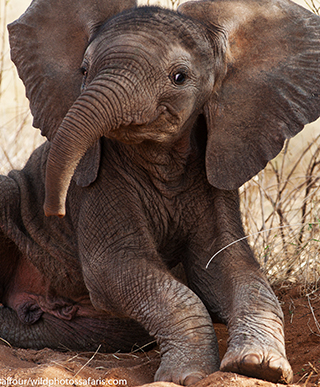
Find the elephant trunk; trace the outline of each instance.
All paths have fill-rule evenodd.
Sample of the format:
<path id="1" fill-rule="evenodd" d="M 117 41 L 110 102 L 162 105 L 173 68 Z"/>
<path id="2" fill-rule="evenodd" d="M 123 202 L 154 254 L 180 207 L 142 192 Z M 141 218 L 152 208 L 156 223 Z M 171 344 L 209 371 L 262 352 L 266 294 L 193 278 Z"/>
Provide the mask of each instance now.
<path id="1" fill-rule="evenodd" d="M 123 103 L 123 95 L 121 95 L 121 106 L 119 103 L 120 99 L 115 82 L 107 82 L 101 77 L 97 77 L 80 96 L 71 108 L 59 127 L 51 146 L 47 162 L 46 177 L 45 187 L 46 191 L 44 207 L 45 215 L 48 216 L 56 215 L 62 218 L 65 214 L 65 203 L 69 185 L 75 170 L 79 162 L 89 148 L 103 136 L 109 137 L 110 131 L 115 130 L 121 126 L 130 123 L 130 114 L 123 110 L 123 106 L 129 106 L 129 103 Z"/>
<path id="2" fill-rule="evenodd" d="M 133 345 L 145 345 L 152 340 L 145 330 L 137 323 L 132 320 L 114 318 L 104 319 L 85 317 L 76 317 L 71 320 L 67 320 L 59 319 L 48 313 L 44 313 L 39 320 L 32 324 L 22 323 L 14 310 L 8 307 L 0 307 L 0 335 L 2 342 L 16 347 L 33 349 L 37 350 L 48 347 L 54 349 L 68 348 L 75 351 L 94 351 L 100 346 L 101 352 L 114 352 L 120 349 L 125 352 L 129 352 Z"/>

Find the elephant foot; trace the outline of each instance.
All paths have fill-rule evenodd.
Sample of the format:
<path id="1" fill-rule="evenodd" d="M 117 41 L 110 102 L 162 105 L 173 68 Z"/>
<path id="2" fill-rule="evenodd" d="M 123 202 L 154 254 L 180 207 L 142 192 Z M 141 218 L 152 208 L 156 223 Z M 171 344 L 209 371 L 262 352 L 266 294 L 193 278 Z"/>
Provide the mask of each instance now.
<path id="1" fill-rule="evenodd" d="M 220 367 L 220 363 L 218 345 L 215 335 L 209 339 L 198 337 L 202 342 L 199 339 L 198 345 L 186 346 L 186 343 L 175 343 L 170 349 L 162 351 L 161 362 L 160 366 L 155 375 L 155 381 L 173 382 L 180 385 L 189 386 L 198 382 L 212 373 L 218 371 Z M 204 344 L 205 340 L 208 343 Z"/>
<path id="2" fill-rule="evenodd" d="M 266 348 L 262 349 L 253 345 L 252 345 L 240 350 L 229 349 L 223 359 L 220 367 L 221 371 L 229 372 L 233 372 L 265 380 L 276 383 L 279 382 L 286 383 L 290 383 L 293 377 L 293 373 L 290 365 L 287 359 L 276 350 L 273 348 Z"/>
<path id="3" fill-rule="evenodd" d="M 190 369 L 183 369 L 185 370 L 176 369 L 173 364 L 171 367 L 160 367 L 157 372 L 155 377 L 155 381 L 172 382 L 181 385 L 185 386 L 189 386 L 198 382 L 204 378 L 208 375 L 204 372 L 191 369 L 194 367 L 190 367 Z"/>
<path id="4" fill-rule="evenodd" d="M 185 362 L 185 359 L 175 360 L 169 362 L 163 359 L 157 372 L 155 376 L 155 381 L 173 382 L 174 383 L 185 386 L 189 386 L 198 382 L 210 374 L 219 370 L 219 365 L 208 364 L 206 356 L 204 356 L 203 362 L 199 363 L 189 362 Z"/>

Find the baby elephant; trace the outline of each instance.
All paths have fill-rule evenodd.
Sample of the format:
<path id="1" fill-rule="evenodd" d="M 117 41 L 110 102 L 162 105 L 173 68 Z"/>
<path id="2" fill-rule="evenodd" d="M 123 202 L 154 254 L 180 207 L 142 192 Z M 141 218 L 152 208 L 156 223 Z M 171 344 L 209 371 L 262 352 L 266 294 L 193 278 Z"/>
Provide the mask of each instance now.
<path id="1" fill-rule="evenodd" d="M 134 0 L 34 0 L 26 12 L 9 27 L 12 58 L 26 87 L 35 124 L 49 140 L 34 152 L 22 171 L 14 171 L 0 178 L 0 282 L 1 286 L 0 335 L 13 345 L 26 348 L 95 349 L 101 344 L 103 351 L 129 351 L 134 344 L 142 345 L 155 337 L 160 349 L 162 361 L 154 379 L 189 385 L 220 369 L 274 381 L 290 382 L 292 371 L 285 354 L 282 311 L 247 243 L 243 240 L 220 252 L 228 244 L 244 237 L 239 209 L 238 187 L 262 169 L 281 149 L 286 138 L 293 136 L 320 115 L 320 18 L 288 0 L 204 0 L 184 3 L 177 12 L 155 7 L 136 7 Z M 220 363 L 212 318 L 227 323 L 230 338 L 227 352 Z M 171 270 L 179 264 L 184 268 L 186 284 L 175 277 Z"/>

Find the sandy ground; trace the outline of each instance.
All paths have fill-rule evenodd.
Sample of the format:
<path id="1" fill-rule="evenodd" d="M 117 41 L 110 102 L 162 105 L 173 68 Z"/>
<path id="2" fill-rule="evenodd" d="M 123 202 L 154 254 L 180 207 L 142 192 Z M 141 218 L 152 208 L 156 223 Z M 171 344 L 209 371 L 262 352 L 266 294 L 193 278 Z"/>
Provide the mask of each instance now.
<path id="1" fill-rule="evenodd" d="M 37 351 L 12 348 L 3 342 L 0 346 L 0 385 L 41 385 L 45 386 L 74 385 L 86 385 L 137 386 L 152 383 L 154 374 L 159 364 L 159 354 L 156 348 L 146 352 L 141 351 L 128 354 L 115 354 L 59 352 L 48 349 Z M 287 354 L 294 371 L 294 384 L 306 387 L 320 385 L 320 327 L 318 323 L 320 319 L 320 289 L 308 296 L 304 294 L 301 286 L 283 286 L 275 290 L 285 313 Z M 196 387 L 216 386 L 233 387 L 252 386 L 271 387 L 276 385 L 263 381 L 229 373 L 216 372 L 197 384 Z M 226 349 L 228 333 L 224 325 L 215 325 L 220 348 L 221 357 Z M 153 383 L 152 387 L 167 387 L 175 385 L 168 383 Z"/>

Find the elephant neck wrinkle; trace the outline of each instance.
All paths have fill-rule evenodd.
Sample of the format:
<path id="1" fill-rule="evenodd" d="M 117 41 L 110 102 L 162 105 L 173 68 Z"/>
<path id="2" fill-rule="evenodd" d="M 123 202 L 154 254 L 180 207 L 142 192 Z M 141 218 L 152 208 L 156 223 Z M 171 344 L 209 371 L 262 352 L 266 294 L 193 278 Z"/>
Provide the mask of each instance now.
<path id="1" fill-rule="evenodd" d="M 158 148 L 151 151 L 148 146 L 144 151 L 140 150 L 134 160 L 138 168 L 143 170 L 149 177 L 153 184 L 158 190 L 167 192 L 168 188 L 174 189 L 181 186 L 185 178 L 187 159 L 186 157 L 181 157 L 181 155 L 177 155 L 174 151 L 168 152 L 168 149 L 161 152 Z"/>
<path id="2" fill-rule="evenodd" d="M 130 145 L 119 143 L 115 144 L 118 148 L 117 152 L 121 158 L 122 162 L 125 163 L 124 169 L 131 168 L 139 175 L 142 173 L 148 176 L 154 186 L 160 191 L 166 193 L 177 191 L 184 190 L 187 183 L 190 179 L 190 175 L 188 172 L 188 166 L 198 158 L 197 152 L 191 146 L 189 136 L 187 141 L 179 140 L 173 144 L 169 145 L 160 144 L 149 142 L 145 142 L 138 145 Z"/>

